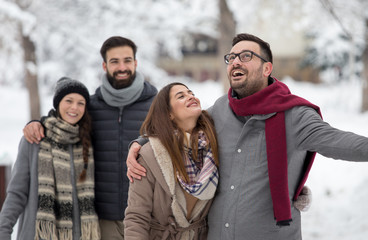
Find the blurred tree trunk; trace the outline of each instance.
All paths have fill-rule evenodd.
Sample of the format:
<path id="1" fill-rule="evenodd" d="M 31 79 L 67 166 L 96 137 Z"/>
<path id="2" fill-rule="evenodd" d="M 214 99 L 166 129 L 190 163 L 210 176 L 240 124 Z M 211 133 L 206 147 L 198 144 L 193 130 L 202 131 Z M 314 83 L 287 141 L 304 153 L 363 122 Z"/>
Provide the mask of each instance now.
<path id="1" fill-rule="evenodd" d="M 25 73 L 25 80 L 26 86 L 28 90 L 29 95 L 30 111 L 30 118 L 31 120 L 40 118 L 40 103 L 38 87 L 37 68 L 36 58 L 35 53 L 35 46 L 29 36 L 22 35 L 22 40 L 24 52 Z"/>
<path id="2" fill-rule="evenodd" d="M 363 85 L 362 108 L 362 112 L 368 111 L 368 19 L 366 19 L 365 40 L 366 45 L 363 54 L 363 68 L 364 66 L 363 75 Z"/>
<path id="3" fill-rule="evenodd" d="M 20 23 L 20 31 L 22 42 L 24 54 L 25 78 L 25 83 L 28 90 L 29 96 L 30 118 L 31 120 L 40 118 L 40 103 L 38 83 L 37 71 L 36 50 L 35 45 L 31 38 L 30 38 L 29 34 L 26 35 L 23 28 L 22 23 Z M 32 2 L 27 0 L 16 0 L 16 3 L 22 11 L 27 11 L 27 9 Z"/>
<path id="4" fill-rule="evenodd" d="M 224 64 L 223 56 L 229 52 L 231 48 L 232 40 L 235 35 L 236 28 L 236 24 L 234 19 L 233 14 L 228 7 L 226 0 L 219 0 L 220 15 L 219 28 L 219 33 L 220 35 L 218 41 L 218 46 L 217 53 L 218 55 L 219 77 L 223 84 L 224 90 L 226 94 L 229 88 L 229 81 L 227 76 L 226 67 L 225 62 Z"/>

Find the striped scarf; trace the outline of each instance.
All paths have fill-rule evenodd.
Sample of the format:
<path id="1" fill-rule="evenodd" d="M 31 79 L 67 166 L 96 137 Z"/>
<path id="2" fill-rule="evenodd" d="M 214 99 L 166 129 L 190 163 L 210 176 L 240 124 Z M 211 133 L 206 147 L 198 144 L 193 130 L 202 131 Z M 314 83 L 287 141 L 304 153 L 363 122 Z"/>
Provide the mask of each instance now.
<path id="1" fill-rule="evenodd" d="M 201 200 L 207 200 L 213 198 L 217 187 L 219 177 L 217 168 L 214 161 L 211 148 L 207 145 L 206 137 L 202 130 L 199 132 L 198 147 L 198 161 L 193 161 L 193 153 L 191 148 L 185 147 L 186 156 L 184 160 L 184 164 L 189 178 L 189 183 L 187 183 L 177 174 L 178 179 L 180 184 L 185 191 Z"/>
<path id="2" fill-rule="evenodd" d="M 43 121 L 46 128 L 46 137 L 41 142 L 38 157 L 38 195 L 39 201 L 36 219 L 36 230 L 35 239 L 72 240 L 73 236 L 73 220 L 72 222 L 73 206 L 71 172 L 71 156 L 68 150 L 70 144 L 73 144 L 73 154 L 76 182 L 84 167 L 83 158 L 83 148 L 80 143 L 79 134 L 79 125 L 73 126 L 56 117 L 54 111 L 50 111 L 50 116 Z M 85 181 L 77 183 L 77 189 L 78 203 L 81 222 L 81 239 L 85 240 L 90 239 L 100 239 L 98 220 L 94 207 L 94 170 L 92 149 L 90 149 L 88 167 Z"/>

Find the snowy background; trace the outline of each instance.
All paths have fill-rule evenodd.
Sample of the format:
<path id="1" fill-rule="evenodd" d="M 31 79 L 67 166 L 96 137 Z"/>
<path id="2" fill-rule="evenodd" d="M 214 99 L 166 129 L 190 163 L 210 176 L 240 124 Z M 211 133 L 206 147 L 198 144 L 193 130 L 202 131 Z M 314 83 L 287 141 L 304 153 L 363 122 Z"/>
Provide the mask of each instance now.
<path id="1" fill-rule="evenodd" d="M 308 212 L 302 214 L 302 222 L 303 240 L 366 240 L 368 236 L 368 206 L 367 202 L 368 196 L 368 163 L 354 163 L 329 159 L 317 154 L 316 160 L 306 184 L 313 190 L 313 203 Z M 330 85 L 325 84 L 317 85 L 296 82 L 290 79 L 283 80 L 290 88 L 293 93 L 301 96 L 320 106 L 325 121 L 329 122 L 332 126 L 368 137 L 368 113 L 364 114 L 359 113 L 361 94 L 361 87 L 359 82 Z M 22 135 L 22 128 L 28 120 L 27 97 L 26 90 L 15 88 L 0 88 L 0 107 L 2 111 L 0 123 L 0 159 L 6 160 L 10 163 L 16 158 L 18 143 Z M 222 92 L 221 84 L 209 81 L 204 83 L 187 83 L 190 87 L 201 100 L 203 108 L 209 107 Z M 52 97 L 47 91 L 42 93 L 44 97 L 43 114 L 51 107 Z"/>

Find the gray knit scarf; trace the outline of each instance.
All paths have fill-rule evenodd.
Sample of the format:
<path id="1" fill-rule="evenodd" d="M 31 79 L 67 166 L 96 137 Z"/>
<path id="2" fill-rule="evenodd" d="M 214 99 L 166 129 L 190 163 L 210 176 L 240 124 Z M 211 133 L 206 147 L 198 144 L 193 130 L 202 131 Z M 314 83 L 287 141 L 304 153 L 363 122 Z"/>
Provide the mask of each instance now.
<path id="1" fill-rule="evenodd" d="M 46 137 L 41 142 L 38 157 L 38 195 L 39 201 L 36 219 L 36 230 L 35 239 L 60 240 L 72 240 L 73 236 L 73 223 L 72 218 L 73 206 L 71 178 L 71 158 L 68 149 L 70 144 L 73 144 L 73 154 L 76 182 L 78 181 L 79 175 L 82 171 L 84 167 L 83 158 L 83 148 L 80 143 L 79 134 L 79 125 L 73 126 L 55 116 L 53 109 L 43 123 L 46 128 Z M 85 240 L 94 239 L 100 239 L 100 235 L 98 219 L 94 207 L 94 165 L 92 149 L 90 149 L 88 166 L 85 181 L 77 183 L 77 192 L 81 222 L 81 239 Z"/>
<path id="2" fill-rule="evenodd" d="M 136 71 L 136 76 L 132 84 L 128 87 L 121 89 L 116 89 L 112 87 L 107 78 L 105 73 L 102 77 L 101 93 L 104 100 L 107 104 L 113 107 L 117 107 L 121 108 L 134 102 L 140 97 L 142 92 L 144 88 L 144 77 L 141 73 L 137 72 Z"/>

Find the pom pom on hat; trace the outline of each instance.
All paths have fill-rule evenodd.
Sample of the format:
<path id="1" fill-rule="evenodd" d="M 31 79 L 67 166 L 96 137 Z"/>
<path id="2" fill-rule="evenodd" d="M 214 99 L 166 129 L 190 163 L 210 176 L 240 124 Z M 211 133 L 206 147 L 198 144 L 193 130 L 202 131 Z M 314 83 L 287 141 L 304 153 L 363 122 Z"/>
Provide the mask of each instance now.
<path id="1" fill-rule="evenodd" d="M 58 107 L 60 102 L 63 98 L 65 96 L 71 93 L 77 93 L 81 95 L 85 98 L 87 106 L 89 102 L 89 92 L 85 85 L 79 81 L 71 79 L 66 77 L 62 77 L 62 78 L 58 80 L 56 84 L 54 97 L 53 100 L 53 105 L 56 111 Z"/>

